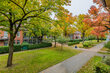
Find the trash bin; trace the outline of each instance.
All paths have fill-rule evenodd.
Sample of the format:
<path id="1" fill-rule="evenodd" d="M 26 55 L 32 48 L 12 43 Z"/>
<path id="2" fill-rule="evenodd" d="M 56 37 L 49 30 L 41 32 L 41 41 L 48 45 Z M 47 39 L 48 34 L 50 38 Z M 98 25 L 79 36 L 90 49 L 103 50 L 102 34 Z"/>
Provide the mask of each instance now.
<path id="1" fill-rule="evenodd" d="M 22 46 L 22 50 L 27 50 L 28 48 L 28 46 L 24 45 L 26 46 Z"/>
<path id="2" fill-rule="evenodd" d="M 77 46 L 75 46 L 75 49 L 77 49 Z"/>

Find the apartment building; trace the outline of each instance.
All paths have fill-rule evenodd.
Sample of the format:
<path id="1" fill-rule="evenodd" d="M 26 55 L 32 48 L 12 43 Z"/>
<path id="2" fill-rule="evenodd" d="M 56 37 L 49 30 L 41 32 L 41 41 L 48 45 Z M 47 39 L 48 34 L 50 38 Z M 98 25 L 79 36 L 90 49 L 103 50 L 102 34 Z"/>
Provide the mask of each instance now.
<path id="1" fill-rule="evenodd" d="M 4 31 L 0 31 L 0 46 L 7 46 L 9 42 L 9 38 L 11 36 L 7 33 L 9 32 Z M 22 44 L 23 40 L 23 31 L 19 31 L 16 36 L 15 41 L 14 39 L 14 44 Z"/>

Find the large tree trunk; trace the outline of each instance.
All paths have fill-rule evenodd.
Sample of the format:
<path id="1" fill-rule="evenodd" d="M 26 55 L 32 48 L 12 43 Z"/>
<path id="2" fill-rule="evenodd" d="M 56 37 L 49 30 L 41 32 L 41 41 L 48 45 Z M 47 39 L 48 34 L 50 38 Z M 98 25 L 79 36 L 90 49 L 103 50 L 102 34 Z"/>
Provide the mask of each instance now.
<path id="1" fill-rule="evenodd" d="M 54 47 L 56 47 L 56 37 L 54 35 L 54 39 L 55 43 Z"/>
<path id="2" fill-rule="evenodd" d="M 83 33 L 82 36 L 83 44 L 85 40 L 85 33 Z"/>
<path id="3" fill-rule="evenodd" d="M 8 67 L 12 66 L 13 54 L 13 46 L 14 48 L 13 44 L 14 42 L 13 35 L 10 35 L 10 37 L 9 41 L 10 39 L 9 44 L 9 53 L 8 57 L 7 66 Z"/>
<path id="4" fill-rule="evenodd" d="M 99 42 L 99 37 L 97 35 L 97 42 Z"/>

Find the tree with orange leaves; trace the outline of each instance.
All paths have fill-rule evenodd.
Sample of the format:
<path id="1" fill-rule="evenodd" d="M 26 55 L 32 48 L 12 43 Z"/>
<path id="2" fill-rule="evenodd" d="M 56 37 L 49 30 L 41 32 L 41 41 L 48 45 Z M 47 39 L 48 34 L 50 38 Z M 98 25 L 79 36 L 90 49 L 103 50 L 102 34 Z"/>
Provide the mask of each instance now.
<path id="1" fill-rule="evenodd" d="M 85 18 L 84 21 L 86 23 L 90 25 L 91 26 L 101 26 L 106 27 L 105 31 L 110 30 L 110 23 L 109 22 L 110 18 L 109 20 L 110 16 L 109 13 L 105 12 L 101 12 L 101 8 L 100 7 L 98 8 L 95 6 L 91 6 L 90 10 L 88 10 L 90 17 L 89 18 Z M 103 29 L 102 28 L 102 30 L 103 30 Z"/>
<path id="2" fill-rule="evenodd" d="M 95 27 L 92 28 L 94 28 L 91 32 L 91 34 L 95 35 L 97 38 L 97 42 L 99 42 L 99 39 L 100 37 L 103 38 L 105 37 L 105 33 L 107 32 L 102 32 L 102 29 L 105 29 L 105 27 L 99 26 Z"/>
<path id="3" fill-rule="evenodd" d="M 58 21 L 58 23 L 63 30 L 63 35 L 66 37 L 68 37 L 69 34 L 74 33 L 75 29 L 73 26 L 75 24 L 73 24 L 75 20 L 75 15 L 73 18 L 72 13 L 66 12 L 60 12 L 58 13 L 57 13 L 56 17 Z"/>

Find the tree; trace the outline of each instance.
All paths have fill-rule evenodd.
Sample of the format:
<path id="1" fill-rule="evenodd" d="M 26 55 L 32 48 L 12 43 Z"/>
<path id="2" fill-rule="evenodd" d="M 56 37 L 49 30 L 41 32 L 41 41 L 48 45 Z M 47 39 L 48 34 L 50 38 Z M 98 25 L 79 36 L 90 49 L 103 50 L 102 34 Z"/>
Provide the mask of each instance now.
<path id="1" fill-rule="evenodd" d="M 63 31 L 59 25 L 57 24 L 56 26 L 52 24 L 50 32 L 50 35 L 54 37 L 55 44 L 54 47 L 56 47 L 56 40 L 59 35 L 60 37 Z"/>
<path id="2" fill-rule="evenodd" d="M 26 28 L 24 28 L 28 34 L 28 36 L 33 37 L 35 40 L 37 38 L 38 43 L 41 43 L 43 40 L 43 36 L 49 35 L 48 34 L 51 27 L 51 24 L 50 26 L 51 22 L 43 20 L 44 19 L 34 18 L 30 20 L 30 22 L 23 26 Z M 46 14 L 46 16 L 49 16 L 49 15 Z M 52 18 L 50 18 L 50 19 L 51 19 Z M 48 18 L 49 18 L 49 17 L 48 17 Z"/>
<path id="3" fill-rule="evenodd" d="M 57 12 L 58 7 L 61 6 L 66 5 L 70 5 L 71 1 L 69 0 L 53 0 L 55 1 L 51 0 L 3 0 L 1 1 L 0 2 L 0 23 L 2 27 L 1 30 L 3 30 L 8 31 L 10 35 L 9 42 L 9 54 L 7 63 L 7 67 L 12 66 L 13 52 L 13 43 L 17 33 L 22 25 L 23 25 L 24 21 L 25 21 L 32 18 L 39 18 L 47 20 L 50 20 L 46 18 L 43 16 L 43 12 L 44 13 L 47 11 L 52 11 L 50 12 L 54 11 Z"/>
<path id="4" fill-rule="evenodd" d="M 58 41 L 61 45 L 61 50 L 63 50 L 63 46 L 68 40 L 69 39 L 63 36 L 60 36 L 58 39 Z"/>
<path id="5" fill-rule="evenodd" d="M 62 12 L 60 12 L 56 14 L 56 17 L 58 21 L 60 26 L 63 30 L 63 35 L 66 37 L 68 37 L 68 35 L 74 33 L 74 29 L 76 29 L 72 26 L 75 24 L 73 24 L 75 19 L 75 15 L 73 18 L 72 13 L 67 12 L 69 11 L 64 12 L 65 10 Z M 70 30 L 71 29 L 73 30 Z"/>
<path id="6" fill-rule="evenodd" d="M 89 11 L 88 10 L 90 17 L 91 18 L 85 19 L 86 23 L 88 23 L 92 26 L 102 26 L 106 27 L 106 30 L 110 30 L 110 21 L 109 17 L 110 19 L 110 14 L 108 10 L 108 12 L 104 11 L 103 10 L 103 6 L 100 0 L 94 0 L 95 3 L 99 5 L 99 7 L 93 6 L 95 5 L 91 6 L 91 7 Z M 106 8 L 105 7 L 105 9 L 106 9 Z"/>
<path id="7" fill-rule="evenodd" d="M 100 26 L 97 27 L 93 27 L 95 28 L 91 31 L 91 34 L 95 35 L 97 38 L 97 42 L 99 42 L 99 38 L 102 37 L 100 38 L 105 37 L 105 34 L 107 32 L 102 32 L 102 29 L 106 29 L 104 27 Z"/>
<path id="8" fill-rule="evenodd" d="M 84 23 L 84 21 L 83 21 L 86 16 L 87 15 L 81 14 L 76 18 L 75 22 L 76 21 L 74 24 L 75 24 L 77 31 L 81 32 L 83 42 L 84 44 L 85 36 L 89 33 L 90 33 L 89 29 L 92 28 L 88 25 L 90 24 Z"/>

